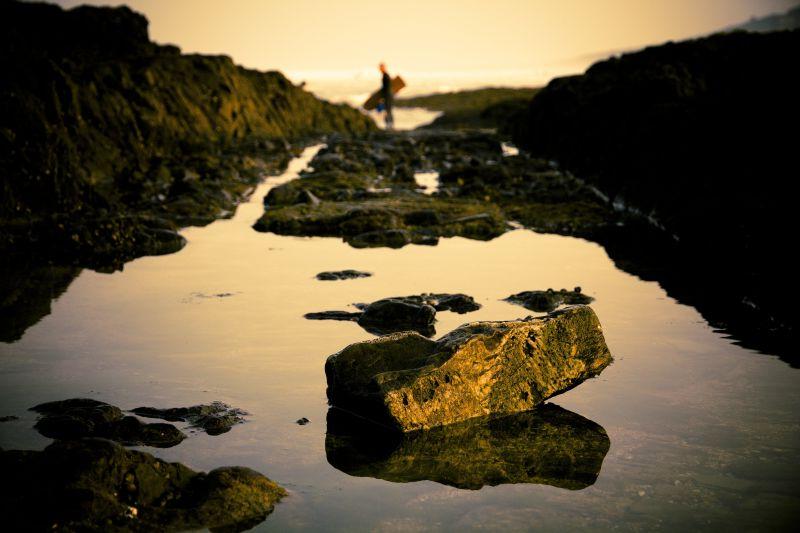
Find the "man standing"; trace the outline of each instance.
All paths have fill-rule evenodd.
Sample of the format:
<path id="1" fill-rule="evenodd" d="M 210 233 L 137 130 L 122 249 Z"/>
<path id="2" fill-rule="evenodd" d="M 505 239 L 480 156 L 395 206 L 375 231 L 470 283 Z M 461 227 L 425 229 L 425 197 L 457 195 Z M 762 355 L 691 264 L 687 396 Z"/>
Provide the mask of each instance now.
<path id="1" fill-rule="evenodd" d="M 385 112 L 385 124 L 387 130 L 392 130 L 394 125 L 392 111 L 393 97 L 392 86 L 392 81 L 390 76 L 387 71 L 385 63 L 380 63 L 379 68 L 382 74 L 381 94 L 383 99 L 383 104 Z"/>

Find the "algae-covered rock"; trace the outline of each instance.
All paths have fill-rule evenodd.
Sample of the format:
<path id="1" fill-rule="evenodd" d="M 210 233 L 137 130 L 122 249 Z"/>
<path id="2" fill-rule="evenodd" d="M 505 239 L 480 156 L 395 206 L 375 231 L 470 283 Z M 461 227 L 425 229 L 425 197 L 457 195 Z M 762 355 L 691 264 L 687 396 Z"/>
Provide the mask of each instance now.
<path id="1" fill-rule="evenodd" d="M 555 290 L 549 288 L 546 290 L 525 291 L 509 296 L 505 300 L 522 306 L 532 311 L 539 312 L 550 312 L 563 305 L 589 304 L 595 299 L 581 292 L 581 287 L 576 287 L 571 291 L 565 289 Z"/>
<path id="2" fill-rule="evenodd" d="M 0 469 L 3 473 L 3 481 L 0 485 L 0 513 L 5 527 L 12 531 L 42 531 L 55 529 L 69 531 L 176 531 L 208 528 L 212 530 L 243 531 L 263 521 L 286 492 L 279 486 L 261 474 L 244 467 L 223 467 L 207 473 L 198 473 L 179 463 L 169 463 L 142 452 L 130 451 L 111 441 L 100 439 L 81 439 L 55 442 L 42 451 L 0 451 Z"/>
<path id="3" fill-rule="evenodd" d="M 432 429 L 397 434 L 336 408 L 329 409 L 327 421 L 326 456 L 332 466 L 352 476 L 371 477 L 396 482 L 408 482 L 428 480 L 460 488 L 477 490 L 481 487 L 512 483 L 536 483 L 574 490 L 586 488 L 595 482 L 610 444 L 607 434 L 601 426 L 583 417 L 552 404 L 544 404 L 533 410 L 500 418 L 482 417 Z"/>
<path id="4" fill-rule="evenodd" d="M 42 415 L 36 423 L 35 428 L 44 436 L 56 439 L 76 439 L 84 437 L 102 437 L 127 445 L 145 445 L 164 448 L 175 446 L 185 439 L 186 435 L 173 425 L 160 423 L 150 424 L 143 423 L 133 416 L 124 416 L 120 408 L 97 400 L 85 398 L 75 398 L 40 404 L 30 409 Z"/>
<path id="5" fill-rule="evenodd" d="M 600 373 L 612 361 L 596 314 L 588 306 L 573 306 L 544 317 L 504 322 L 477 322 L 465 324 L 434 342 L 414 332 L 398 333 L 354 344 L 329 357 L 325 366 L 328 385 L 328 397 L 332 405 L 353 411 L 384 424 L 406 431 L 429 428 L 458 422 L 479 416 L 509 414 L 531 409 L 548 398 L 574 387 L 583 381 Z"/>

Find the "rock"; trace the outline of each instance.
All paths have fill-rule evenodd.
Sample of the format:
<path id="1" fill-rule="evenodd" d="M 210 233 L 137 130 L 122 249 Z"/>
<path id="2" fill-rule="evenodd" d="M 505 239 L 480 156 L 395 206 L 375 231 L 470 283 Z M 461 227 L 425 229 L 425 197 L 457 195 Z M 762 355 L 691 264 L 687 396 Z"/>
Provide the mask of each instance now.
<path id="1" fill-rule="evenodd" d="M 537 483 L 573 490 L 585 488 L 595 483 L 611 441 L 601 426 L 579 415 L 548 403 L 529 411 L 499 418 L 482 417 L 431 429 L 399 434 L 336 408 L 329 409 L 325 444 L 327 460 L 333 466 L 351 476 L 378 478 L 393 482 L 410 482 L 428 480 L 464 489 L 478 490 L 482 487 L 513 483 Z"/>
<path id="2" fill-rule="evenodd" d="M 473 297 L 460 293 L 455 294 L 439 293 L 427 293 L 419 296 L 415 296 L 403 297 L 407 300 L 412 299 L 418 299 L 422 302 L 433 307 L 438 311 L 450 311 L 462 314 L 475 311 L 481 308 L 481 305 L 475 302 Z"/>
<path id="3" fill-rule="evenodd" d="M 373 273 L 349 269 L 348 269 L 347 270 L 337 271 L 327 271 L 318 273 L 315 277 L 319 280 L 341 280 L 368 277 L 372 276 Z"/>
<path id="4" fill-rule="evenodd" d="M 550 312 L 562 305 L 589 304 L 595 299 L 582 293 L 580 287 L 576 287 L 574 291 L 570 291 L 563 289 L 556 291 L 550 288 L 544 291 L 524 291 L 510 296 L 504 299 L 515 304 L 520 305 L 532 311 L 539 312 Z"/>
<path id="5" fill-rule="evenodd" d="M 84 398 L 77 398 L 68 400 L 43 403 L 30 409 L 44 415 L 35 423 L 35 428 L 44 436 L 56 439 L 76 439 L 84 437 L 100 437 L 110 439 L 126 445 L 144 445 L 164 448 L 178 445 L 186 436 L 172 424 L 145 424 L 132 416 L 124 416 L 119 408 L 96 400 Z"/>
<path id="6" fill-rule="evenodd" d="M 423 303 L 421 304 L 401 299 L 387 298 L 372 303 L 365 307 L 358 321 L 359 325 L 372 331 L 391 332 L 421 329 L 426 330 L 431 328 L 435 320 L 436 310 L 431 306 Z"/>
<path id="7" fill-rule="evenodd" d="M 369 304 L 354 304 L 361 312 L 333 311 L 306 313 L 305 318 L 313 320 L 332 320 L 355 321 L 368 332 L 378 335 L 382 335 L 402 331 L 415 331 L 429 338 L 435 334 L 434 324 L 436 311 L 453 311 L 461 314 L 479 309 L 481 306 L 475 302 L 473 298 L 465 294 L 427 293 L 426 294 L 385 298 Z"/>
<path id="8" fill-rule="evenodd" d="M 304 417 L 302 417 L 296 421 L 296 424 L 301 425 L 307 425 L 310 421 L 308 418 Z"/>
<path id="9" fill-rule="evenodd" d="M 203 429 L 208 434 L 214 436 L 228 432 L 233 426 L 245 422 L 244 418 L 248 413 L 240 409 L 231 407 L 219 401 L 215 401 L 210 404 L 205 404 L 186 407 L 161 409 L 150 407 L 138 407 L 131 411 L 137 415 L 150 418 L 158 418 L 170 421 L 179 421 L 190 422 L 192 427 Z"/>
<path id="10" fill-rule="evenodd" d="M 198 473 L 179 463 L 168 463 L 142 452 L 130 451 L 111 441 L 100 439 L 82 439 L 55 442 L 42 451 L 0 451 L 0 469 L 3 473 L 3 481 L 0 485 L 0 510 L 5 526 L 11 531 L 41 531 L 55 529 L 70 531 L 173 531 L 196 529 L 243 531 L 263 521 L 286 492 L 279 486 L 261 474 L 244 467 L 223 467 L 207 473 Z"/>
<path id="11" fill-rule="evenodd" d="M 5 422 L 15 421 L 19 419 L 18 418 L 17 416 L 9 415 L 7 416 L 1 416 L 0 419 L 0 423 Z"/>
<path id="12" fill-rule="evenodd" d="M 328 386 L 327 392 L 330 403 L 405 432 L 450 424 L 481 416 L 511 414 L 531 409 L 545 400 L 567 390 L 600 373 L 612 360 L 595 313 L 588 306 L 573 306 L 540 318 L 502 322 L 476 322 L 463 325 L 434 342 L 414 332 L 396 333 L 372 340 L 353 344 L 328 358 L 325 367 Z"/>

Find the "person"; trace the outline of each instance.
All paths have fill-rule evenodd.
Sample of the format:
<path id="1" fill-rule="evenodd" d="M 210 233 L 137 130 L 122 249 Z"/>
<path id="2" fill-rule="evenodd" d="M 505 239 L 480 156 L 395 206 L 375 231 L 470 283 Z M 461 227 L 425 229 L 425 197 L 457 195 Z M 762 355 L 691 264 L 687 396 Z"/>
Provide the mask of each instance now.
<path id="1" fill-rule="evenodd" d="M 388 73 L 385 63 L 380 63 L 379 68 L 382 75 L 381 94 L 383 101 L 383 106 L 385 113 L 385 119 L 386 129 L 389 130 L 393 129 L 394 125 L 392 110 L 393 99 L 392 82 L 390 75 Z"/>

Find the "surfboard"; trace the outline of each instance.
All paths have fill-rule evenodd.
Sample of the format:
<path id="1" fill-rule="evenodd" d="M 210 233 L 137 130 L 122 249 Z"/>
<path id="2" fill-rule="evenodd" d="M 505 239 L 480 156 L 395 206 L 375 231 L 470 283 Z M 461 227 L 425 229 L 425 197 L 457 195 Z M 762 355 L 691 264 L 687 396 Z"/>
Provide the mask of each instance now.
<path id="1" fill-rule="evenodd" d="M 364 109 L 369 110 L 374 110 L 382 99 L 380 88 L 372 94 L 365 102 L 363 105 Z M 397 94 L 400 90 L 406 86 L 404 80 L 399 76 L 395 76 L 391 81 L 391 85 L 392 95 Z"/>

